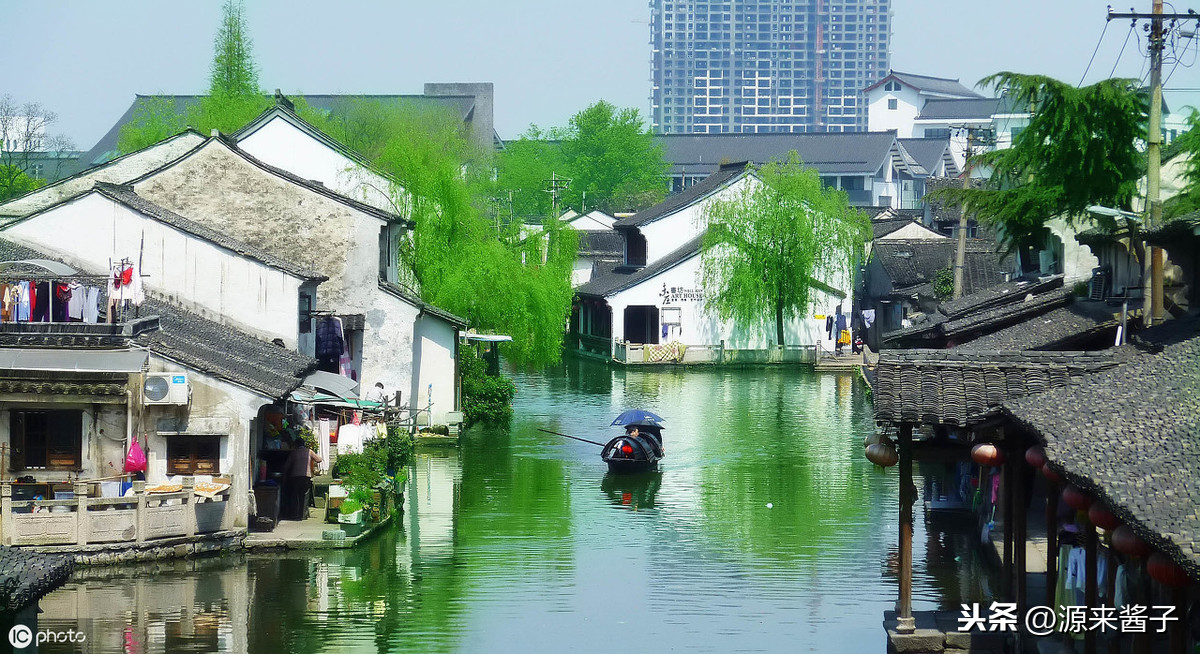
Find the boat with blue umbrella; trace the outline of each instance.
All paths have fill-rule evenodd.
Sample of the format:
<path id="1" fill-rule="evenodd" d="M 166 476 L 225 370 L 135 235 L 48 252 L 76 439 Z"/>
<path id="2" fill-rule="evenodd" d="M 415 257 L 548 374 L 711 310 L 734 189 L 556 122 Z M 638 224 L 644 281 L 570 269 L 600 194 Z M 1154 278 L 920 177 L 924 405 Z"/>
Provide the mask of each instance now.
<path id="1" fill-rule="evenodd" d="M 625 428 L 624 433 L 611 439 L 602 449 L 601 457 L 608 465 L 610 472 L 620 474 L 645 472 L 656 468 L 659 460 L 664 456 L 662 433 L 664 419 L 654 413 L 640 409 L 631 409 L 623 412 L 613 421 L 612 426 L 621 426 Z"/>

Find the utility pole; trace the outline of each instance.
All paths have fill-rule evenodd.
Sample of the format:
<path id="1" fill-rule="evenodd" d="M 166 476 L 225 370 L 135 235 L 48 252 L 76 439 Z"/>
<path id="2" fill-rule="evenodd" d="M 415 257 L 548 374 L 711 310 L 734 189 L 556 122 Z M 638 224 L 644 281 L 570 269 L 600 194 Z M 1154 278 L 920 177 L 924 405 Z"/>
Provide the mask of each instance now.
<path id="1" fill-rule="evenodd" d="M 1109 6 L 1108 20 L 1127 18 L 1134 20 L 1149 19 L 1150 91 L 1149 122 L 1147 136 L 1147 204 L 1148 212 L 1143 231 L 1151 231 L 1161 227 L 1162 215 L 1161 190 L 1162 104 L 1162 75 L 1163 53 L 1166 40 L 1164 20 L 1170 20 L 1172 28 L 1177 20 L 1197 20 L 1200 24 L 1200 15 L 1194 12 L 1165 14 L 1163 0 L 1152 0 L 1152 12 L 1148 14 L 1135 12 L 1125 13 L 1114 13 Z M 1163 282 L 1164 254 L 1162 249 L 1144 243 L 1143 270 L 1143 324 L 1148 328 L 1163 319 Z"/>
<path id="2" fill-rule="evenodd" d="M 558 177 L 553 171 L 551 178 L 546 181 L 548 188 L 543 191 L 551 194 L 552 202 L 552 216 L 556 221 L 560 215 L 558 205 L 559 194 L 567 189 L 571 181 L 570 179 Z"/>
<path id="3" fill-rule="evenodd" d="M 954 282 L 953 299 L 959 299 L 964 293 L 964 279 L 966 239 L 968 223 L 967 214 L 967 208 L 964 203 L 960 208 L 960 216 L 957 234 L 957 246 L 954 270 Z M 994 144 L 994 140 L 990 137 L 991 129 L 968 126 L 957 127 L 967 133 L 967 144 L 965 149 L 963 179 L 963 189 L 970 189 L 970 160 L 974 153 L 974 147 L 975 143 L 988 144 Z"/>

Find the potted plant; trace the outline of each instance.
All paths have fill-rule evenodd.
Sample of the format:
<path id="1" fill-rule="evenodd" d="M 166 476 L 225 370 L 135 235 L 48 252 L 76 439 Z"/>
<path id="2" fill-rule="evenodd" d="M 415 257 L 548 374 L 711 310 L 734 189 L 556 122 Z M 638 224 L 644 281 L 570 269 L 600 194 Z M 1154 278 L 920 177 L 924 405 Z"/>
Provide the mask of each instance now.
<path id="1" fill-rule="evenodd" d="M 353 497 L 351 497 L 343 501 L 339 509 L 338 523 L 345 525 L 361 525 L 362 521 L 362 505 L 360 501 Z"/>

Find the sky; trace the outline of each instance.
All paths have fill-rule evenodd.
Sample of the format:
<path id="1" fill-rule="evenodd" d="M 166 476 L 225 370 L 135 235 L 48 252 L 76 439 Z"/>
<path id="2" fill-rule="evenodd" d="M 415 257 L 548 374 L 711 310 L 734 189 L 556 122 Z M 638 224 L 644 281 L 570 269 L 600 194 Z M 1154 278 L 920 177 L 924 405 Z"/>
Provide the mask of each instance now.
<path id="1" fill-rule="evenodd" d="M 262 87 L 292 93 L 421 93 L 424 82 L 490 81 L 495 84 L 495 127 L 503 138 L 516 137 L 532 123 L 544 127 L 565 124 L 572 114 L 600 99 L 648 113 L 650 88 L 649 5 L 647 0 L 328 0 L 244 0 Z M 89 149 L 132 103 L 135 94 L 204 92 L 220 13 L 220 0 L 0 0 L 0 93 L 20 102 L 38 102 L 60 116 L 53 132 L 68 135 L 80 149 Z M 1107 0 L 893 0 L 891 64 L 895 70 L 960 79 L 968 85 L 998 70 L 1044 74 L 1077 84 L 1096 51 L 1086 82 L 1109 76 L 1143 77 L 1146 69 L 1145 35 L 1122 20 L 1106 25 Z M 1191 40 L 1179 66 L 1167 81 L 1169 107 L 1200 103 L 1200 66 L 1189 67 L 1200 48 L 1199 37 Z M 1150 0 L 1130 0 L 1137 11 L 1150 11 Z"/>

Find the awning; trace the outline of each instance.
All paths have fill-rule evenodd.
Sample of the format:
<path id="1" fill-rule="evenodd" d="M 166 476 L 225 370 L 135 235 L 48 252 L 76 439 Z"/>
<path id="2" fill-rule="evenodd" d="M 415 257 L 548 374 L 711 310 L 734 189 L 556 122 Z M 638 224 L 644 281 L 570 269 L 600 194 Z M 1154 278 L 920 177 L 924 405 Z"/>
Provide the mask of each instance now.
<path id="1" fill-rule="evenodd" d="M 490 342 L 509 342 L 513 340 L 511 336 L 505 335 L 485 334 L 467 333 L 460 336 L 467 341 Z"/>
<path id="2" fill-rule="evenodd" d="M 45 372 L 110 373 L 134 373 L 142 371 L 148 360 L 148 350 L 81 350 L 34 348 L 0 348 L 0 370 L 38 371 Z"/>
<path id="3" fill-rule="evenodd" d="M 296 403 L 312 405 L 318 405 L 341 408 L 350 408 L 364 410 L 379 410 L 384 408 L 384 404 L 379 402 L 342 397 L 318 391 L 306 386 L 301 386 L 290 394 L 291 400 Z"/>
<path id="4" fill-rule="evenodd" d="M 357 397 L 359 393 L 359 383 L 348 377 L 324 371 L 314 371 L 305 378 L 301 385 L 325 391 L 338 397 L 347 398 Z"/>
<path id="5" fill-rule="evenodd" d="M 60 262 L 47 259 L 27 259 L 29 260 L 10 261 L 0 262 L 0 267 L 13 264 L 23 264 L 37 266 L 57 275 L 70 276 L 78 274 L 77 270 Z"/>

